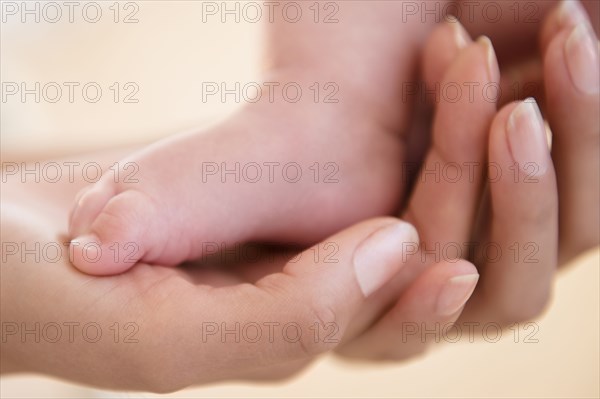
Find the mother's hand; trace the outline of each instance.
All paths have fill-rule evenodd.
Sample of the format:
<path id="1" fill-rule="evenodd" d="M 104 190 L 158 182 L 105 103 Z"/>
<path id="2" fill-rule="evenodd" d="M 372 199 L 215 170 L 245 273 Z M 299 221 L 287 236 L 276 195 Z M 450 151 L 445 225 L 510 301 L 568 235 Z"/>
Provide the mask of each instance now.
<path id="1" fill-rule="evenodd" d="M 418 238 L 412 226 L 392 218 L 375 219 L 358 224 L 293 257 L 288 254 L 249 259 L 237 258 L 234 266 L 218 268 L 205 264 L 200 267 L 169 268 L 139 264 L 125 274 L 109 277 L 95 277 L 83 274 L 71 266 L 64 235 L 69 205 L 83 182 L 70 183 L 66 175 L 59 182 L 21 183 L 17 175 L 9 178 L 2 188 L 2 250 L 1 299 L 3 372 L 37 372 L 112 389 L 134 389 L 165 392 L 204 382 L 234 379 L 278 379 L 292 374 L 320 353 L 336 347 L 368 296 L 394 276 L 407 260 L 407 253 L 418 246 Z M 445 280 L 475 269 L 463 262 L 455 266 L 434 268 L 420 283 L 432 287 L 418 299 L 427 304 L 435 300 Z M 106 156 L 93 161 L 107 165 L 118 157 Z"/>
<path id="2" fill-rule="evenodd" d="M 535 103 L 508 104 L 492 119 L 489 113 L 490 102 L 476 97 L 474 101 L 440 102 L 434 126 L 433 144 L 423 170 L 442 181 L 430 183 L 418 181 L 405 217 L 419 228 L 424 256 L 449 256 L 443 249 L 459 247 L 459 255 L 466 256 L 476 264 L 482 277 L 474 294 L 462 314 L 444 319 L 431 308 L 428 315 L 406 312 L 407 294 L 403 292 L 413 278 L 404 272 L 367 302 L 367 316 L 357 322 L 354 331 L 361 336 L 338 349 L 341 354 L 354 357 L 400 359 L 422 352 L 433 341 L 439 342 L 441 327 L 458 318 L 458 327 L 479 330 L 488 322 L 500 326 L 530 319 L 540 314 L 548 300 L 556 267 L 599 243 L 600 137 L 598 78 L 598 42 L 584 14 L 576 7 L 555 9 L 548 17 L 542 35 L 546 94 L 544 107 L 554 134 L 552 160 L 547 148 L 542 121 Z M 459 52 L 458 47 L 471 41 L 458 25 L 444 24 L 434 32 L 425 52 L 425 77 L 430 85 L 435 82 L 462 84 L 465 79 L 453 73 L 469 49 Z M 481 200 L 482 175 L 460 171 L 463 178 L 450 183 L 438 171 L 466 164 L 486 165 L 490 191 Z M 491 126 L 487 145 L 488 129 L 479 121 L 483 116 Z M 469 73 L 469 80 L 483 84 L 474 73 Z M 427 181 L 427 173 L 421 172 L 420 178 Z M 388 302 L 398 301 L 390 311 Z M 424 318 L 428 320 L 426 324 L 414 323 Z M 473 252 L 464 247 L 467 242 L 472 246 Z M 477 68 L 477 62 L 470 62 L 471 68 Z M 476 222 L 475 213 L 480 207 L 479 217 Z"/>

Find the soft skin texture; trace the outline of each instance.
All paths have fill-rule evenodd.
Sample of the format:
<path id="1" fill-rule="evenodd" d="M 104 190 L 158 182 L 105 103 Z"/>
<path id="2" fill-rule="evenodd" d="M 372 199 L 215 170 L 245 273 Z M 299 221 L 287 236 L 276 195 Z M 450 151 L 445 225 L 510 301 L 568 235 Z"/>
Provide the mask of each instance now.
<path id="1" fill-rule="evenodd" d="M 112 173 L 78 196 L 71 213 L 69 233 L 75 266 L 88 274 L 109 275 L 123 272 L 138 262 L 172 265 L 204 255 L 206 241 L 227 244 L 250 241 L 291 242 L 301 245 L 311 244 L 364 218 L 393 213 L 407 190 L 407 179 L 401 174 L 404 162 L 419 161 L 428 134 L 411 135 L 409 128 L 414 102 L 406 100 L 404 83 L 414 81 L 420 46 L 439 15 L 427 15 L 425 9 L 413 11 L 402 2 L 344 2 L 339 4 L 338 22 L 317 24 L 307 17 L 296 24 L 278 20 L 268 25 L 264 80 L 268 82 L 297 82 L 306 88 L 314 82 L 335 82 L 339 89 L 338 104 L 316 102 L 306 95 L 297 103 L 262 99 L 210 131 L 181 134 L 159 142 L 121 161 L 120 166 L 136 165 L 139 171 L 134 182 L 116 181 Z M 474 32 L 485 27 L 503 44 L 506 36 L 524 34 L 538 26 L 550 2 L 531 3 L 536 7 L 514 10 L 503 4 L 501 20 L 497 21 L 484 17 L 484 3 L 471 11 L 469 4 L 460 2 L 449 8 L 443 0 L 436 3 L 439 9 L 455 10 Z M 263 177 L 258 183 L 221 174 L 206 175 L 207 168 L 230 169 L 261 165 Z M 297 163 L 304 178 L 293 184 L 281 175 L 282 165 Z M 266 164 L 277 164 L 274 181 L 269 181 Z M 520 38 L 521 48 L 527 48 L 532 42 Z M 511 33 L 499 36 L 498 28 Z"/>
<path id="2" fill-rule="evenodd" d="M 574 180 L 562 183 L 560 168 L 575 173 L 581 155 L 571 146 L 555 144 L 552 155 L 562 153 L 557 163 L 558 190 L 552 165 L 544 162 L 544 173 L 536 175 L 536 184 L 526 184 L 520 171 L 517 179 L 499 179 L 486 193 L 481 175 L 450 187 L 418 178 L 404 216 L 426 231 L 419 233 L 422 244 L 459 242 L 473 233 L 478 241 L 492 240 L 500 245 L 510 245 L 515 237 L 524 237 L 540 246 L 536 266 L 504 257 L 492 264 L 474 255 L 475 266 L 463 260 L 422 261 L 420 252 L 407 259 L 402 252 L 393 252 L 384 264 L 397 274 L 379 273 L 393 279 L 366 298 L 354 271 L 353 258 L 358 246 L 379 229 L 397 221 L 389 218 L 369 220 L 326 239 L 297 258 L 287 252 L 260 262 L 238 262 L 225 268 L 201 267 L 166 268 L 139 263 L 127 273 L 102 279 L 84 275 L 71 266 L 67 255 L 56 262 L 37 262 L 19 254 L 2 258 L 1 291 L 1 322 L 32 323 L 96 322 L 103 328 L 104 338 L 92 345 L 77 335 L 74 343 L 31 342 L 31 335 L 22 343 L 19 338 L 2 343 L 1 372 L 32 371 L 115 389 L 141 389 L 165 393 L 192 384 L 220 380 L 249 379 L 274 380 L 293 375 L 321 352 L 336 349 L 343 355 L 365 359 L 401 360 L 422 352 L 429 344 L 418 340 L 400 343 L 395 341 L 404 322 L 424 323 L 495 320 L 504 323 L 536 316 L 543 309 L 559 254 L 562 263 L 584 249 L 597 244 L 597 201 L 589 206 L 587 200 L 598 193 L 598 168 L 592 169 L 589 181 Z M 436 162 L 489 159 L 506 169 L 517 153 L 542 165 L 548 154 L 536 138 L 532 146 L 514 147 L 508 129 L 510 117 L 522 103 L 511 103 L 496 114 L 488 102 L 437 103 L 432 146 L 427 156 L 427 167 Z M 23 243 L 27 248 L 46 243 L 66 243 L 66 218 L 77 191 L 83 188 L 83 183 L 22 184 L 13 177 L 2 188 L 2 242 Z M 302 324 L 335 319 L 342 342 L 302 341 L 303 345 L 288 345 L 281 341 L 265 346 L 261 360 L 249 355 L 248 344 L 202 343 L 202 321 L 220 322 L 269 321 L 273 318 Z M 434 51 L 453 44 L 439 39 L 452 36 L 458 27 L 445 24 L 436 29 L 426 47 L 424 63 L 434 73 L 424 74 L 429 84 L 449 77 L 460 82 L 467 71 L 482 81 L 499 78 L 496 71 L 490 74 L 489 46 L 484 40 L 473 43 L 467 35 L 454 51 Z M 560 81 L 569 89 L 565 64 L 549 57 L 559 53 L 574 26 L 566 26 L 544 37 L 547 77 L 547 92 L 559 93 L 553 85 Z M 557 139 L 584 133 L 589 143 L 597 143 L 599 134 L 597 114 L 588 112 L 575 119 L 564 118 L 562 130 L 551 125 Z M 445 119 L 452 109 L 458 116 L 479 111 L 478 125 L 466 127 Z M 571 212 L 580 225 L 557 242 L 558 222 Z M 445 208 L 447 200 L 462 216 L 421 211 L 423 192 L 429 192 L 431 209 Z M 128 154 L 130 150 L 107 154 L 98 154 L 78 159 L 110 165 Z M 473 154 L 447 150 L 447 136 L 472 146 Z M 331 242 L 336 243 L 340 262 L 332 267 L 314 253 L 329 254 Z M 570 115 L 576 111 L 560 101 L 548 101 L 545 110 Z M 573 90 L 572 94 L 583 107 L 597 104 L 598 94 L 582 96 Z M 123 343 L 127 322 L 139 327 L 134 343 Z M 479 271 L 482 275 L 474 296 L 461 315 L 461 304 L 468 300 Z M 491 209 L 485 206 L 478 216 L 475 208 L 488 194 L 491 198 Z M 590 162 L 598 162 L 598 148 L 593 146 L 585 155 Z M 116 345 L 110 325 L 119 322 L 120 340 Z M 436 160 L 435 155 L 446 153 L 448 157 Z M 529 119 L 528 124 L 535 129 L 536 119 Z M 452 218 L 446 225 L 438 218 Z M 562 200 L 568 196 L 580 201 Z M 426 55 L 445 54 L 439 58 Z"/>
<path id="3" fill-rule="evenodd" d="M 278 98 L 271 104 L 266 96 L 257 103 L 251 104 L 229 120 L 207 132 L 194 132 L 169 138 L 121 161 L 121 166 L 132 162 L 138 166 L 137 183 L 115 182 L 111 173 L 78 197 L 71 216 L 69 236 L 77 242 L 72 246 L 75 266 L 86 273 L 104 275 L 123 272 L 140 260 L 149 263 L 172 265 L 202 256 L 205 242 L 233 243 L 257 240 L 294 243 L 304 245 L 316 242 L 341 229 L 367 217 L 394 213 L 405 188 L 400 175 L 411 104 L 402 101 L 402 82 L 414 81 L 420 47 L 434 22 L 424 23 L 414 17 L 404 24 L 397 24 L 397 16 L 402 14 L 402 3 L 340 2 L 339 23 L 315 25 L 308 17 L 295 24 L 279 20 L 269 25 L 270 35 L 264 80 L 268 82 L 298 82 L 304 88 L 315 82 L 335 82 L 339 88 L 338 103 L 316 102 L 307 94 L 294 104 Z M 302 180 L 292 184 L 282 174 L 282 166 L 277 167 L 273 181 L 269 181 L 265 169 L 259 182 L 225 180 L 220 174 L 208 176 L 202 174 L 209 163 L 231 171 L 238 163 L 242 169 L 252 163 L 286 165 L 293 162 L 300 165 Z M 93 243 L 103 251 L 99 260 L 92 262 L 84 249 Z M 127 259 L 111 256 L 110 245 L 122 248 L 122 253 L 132 254 Z M 319 173 L 315 183 L 315 163 Z M 125 247 L 134 245 L 133 253 Z"/>
<path id="4" fill-rule="evenodd" d="M 70 265 L 67 246 L 59 259 L 37 261 L 30 256 L 23 259 L 21 254 L 6 254 L 2 264 L 1 295 L 2 323 L 18 326 L 19 332 L 7 334 L 2 346 L 2 372 L 36 372 L 108 388 L 169 392 L 194 384 L 225 380 L 247 379 L 275 380 L 289 376 L 320 354 L 338 346 L 365 300 L 364 283 L 355 271 L 360 249 L 373 244 L 371 266 L 388 270 L 377 284 L 382 285 L 403 267 L 410 267 L 409 257 L 403 254 L 404 243 L 418 249 L 418 238 L 411 228 L 392 239 L 393 245 L 382 251 L 381 242 L 386 240 L 379 232 L 399 222 L 396 218 L 379 218 L 360 223 L 331 237 L 298 255 L 289 252 L 268 254 L 261 259 L 216 267 L 211 263 L 180 268 L 171 268 L 138 264 L 127 273 L 116 276 L 100 278 L 83 274 Z M 64 243 L 64 220 L 69 204 L 82 182 L 69 183 L 66 178 L 56 183 L 21 183 L 13 177 L 2 187 L 2 235 L 4 243 L 18 243 L 30 248 L 37 243 L 42 246 Z M 428 307 L 435 301 L 448 279 L 477 272 L 468 262 L 440 262 L 418 279 L 411 295 L 414 301 Z M 242 338 L 238 343 L 232 335 L 208 334 L 213 326 L 232 328 L 236 324 L 297 323 L 304 334 L 299 342 L 289 342 L 275 326 L 272 342 L 268 340 L 268 327 L 264 327 L 263 337 L 258 344 Z M 61 340 L 51 342 L 53 335 L 44 333 L 37 343 L 34 335 L 21 336 L 22 323 L 31 330 L 37 322 L 43 327 L 55 323 L 64 328 Z M 98 154 L 88 158 L 108 166 L 115 159 L 114 154 Z M 103 335 L 94 343 L 95 327 L 83 336 L 82 327 L 91 322 L 100 327 Z M 314 339 L 314 323 L 319 323 L 319 339 Z M 70 342 L 67 324 L 75 326 Z M 41 207 L 36 200 L 41 194 L 46 200 Z M 337 251 L 331 253 L 332 243 Z"/>

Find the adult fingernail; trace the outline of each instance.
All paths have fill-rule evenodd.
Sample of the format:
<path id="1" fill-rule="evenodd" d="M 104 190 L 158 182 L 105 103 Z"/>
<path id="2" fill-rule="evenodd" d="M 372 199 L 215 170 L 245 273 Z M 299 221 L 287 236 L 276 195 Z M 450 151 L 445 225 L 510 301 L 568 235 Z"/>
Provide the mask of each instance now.
<path id="1" fill-rule="evenodd" d="M 453 40 L 455 44 L 458 49 L 462 49 L 466 47 L 470 40 L 469 36 L 464 28 L 460 23 L 457 18 L 451 15 L 448 15 L 444 18 L 451 28 L 453 32 Z"/>
<path id="2" fill-rule="evenodd" d="M 479 274 L 470 274 L 466 275 L 456 276 L 449 279 L 442 288 L 437 300 L 436 311 L 439 316 L 451 316 L 460 310 L 466 303 L 471 296 L 475 288 L 479 278 Z"/>
<path id="3" fill-rule="evenodd" d="M 405 222 L 398 222 L 382 227 L 371 234 L 356 248 L 353 258 L 353 264 L 358 283 L 364 295 L 369 296 L 392 278 L 406 261 L 409 254 L 415 253 L 418 246 L 418 234 L 413 226 Z"/>
<path id="4" fill-rule="evenodd" d="M 550 162 L 550 158 L 544 122 L 536 102 L 533 98 L 528 98 L 516 107 L 509 116 L 507 126 L 507 136 L 509 149 L 514 161 L 525 174 L 529 177 L 543 175 L 547 171 Z"/>
<path id="5" fill-rule="evenodd" d="M 484 48 L 486 55 L 486 61 L 489 77 L 490 82 L 496 82 L 500 74 L 496 55 L 491 40 L 486 36 L 480 36 L 476 42 Z"/>
<path id="6" fill-rule="evenodd" d="M 578 0 L 563 0 L 559 6 L 557 16 L 558 14 L 558 23 L 561 28 L 569 27 L 574 26 L 583 21 L 587 21 L 587 14 L 585 10 Z"/>
<path id="7" fill-rule="evenodd" d="M 576 88 L 582 92 L 588 94 L 599 94 L 600 88 L 598 42 L 587 23 L 579 23 L 572 31 L 565 44 L 565 51 L 566 63 L 572 80 Z"/>

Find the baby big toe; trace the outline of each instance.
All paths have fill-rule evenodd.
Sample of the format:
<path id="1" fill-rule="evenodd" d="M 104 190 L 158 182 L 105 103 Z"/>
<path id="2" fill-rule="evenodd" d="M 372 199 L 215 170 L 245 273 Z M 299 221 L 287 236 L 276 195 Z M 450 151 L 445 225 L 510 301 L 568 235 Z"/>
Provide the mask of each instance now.
<path id="1" fill-rule="evenodd" d="M 138 191 L 130 190 L 116 195 L 103 203 L 105 193 L 86 193 L 81 204 L 75 213 L 72 225 L 74 231 L 80 234 L 71 241 L 70 248 L 71 261 L 80 270 L 91 275 L 112 275 L 121 273 L 127 270 L 144 257 L 147 248 L 152 248 L 152 243 L 146 242 L 152 239 L 156 232 L 152 225 L 155 219 L 154 206 L 146 195 Z M 82 227 L 90 225 L 86 230 Z M 90 200 L 85 199 L 91 194 Z M 75 219 L 81 217 L 80 221 Z"/>

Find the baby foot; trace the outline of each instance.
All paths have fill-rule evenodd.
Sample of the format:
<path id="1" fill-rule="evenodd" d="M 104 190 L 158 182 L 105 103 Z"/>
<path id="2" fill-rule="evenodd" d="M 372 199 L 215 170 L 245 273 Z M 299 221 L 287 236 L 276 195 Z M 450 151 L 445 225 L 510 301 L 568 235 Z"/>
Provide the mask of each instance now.
<path id="1" fill-rule="evenodd" d="M 121 273 L 139 261 L 155 264 L 173 265 L 240 242 L 265 241 L 303 245 L 317 241 L 359 220 L 393 212 L 401 195 L 402 185 L 400 167 L 403 147 L 401 137 L 382 127 L 383 123 L 367 114 L 367 110 L 350 101 L 341 101 L 337 104 L 319 104 L 306 100 L 295 103 L 263 103 L 251 104 L 223 124 L 209 131 L 178 135 L 156 143 L 120 162 L 118 171 L 108 171 L 99 181 L 79 194 L 70 218 L 71 252 L 74 266 L 87 273 L 101 275 Z"/>

